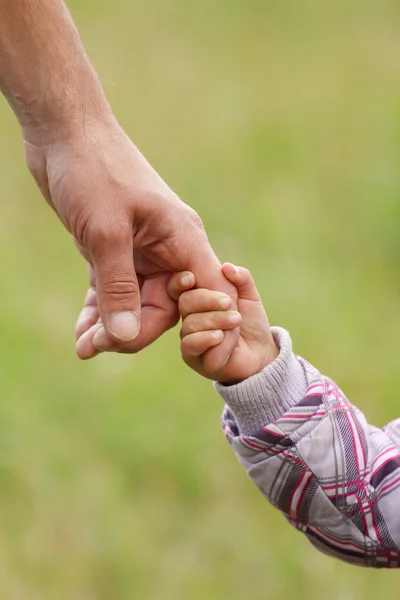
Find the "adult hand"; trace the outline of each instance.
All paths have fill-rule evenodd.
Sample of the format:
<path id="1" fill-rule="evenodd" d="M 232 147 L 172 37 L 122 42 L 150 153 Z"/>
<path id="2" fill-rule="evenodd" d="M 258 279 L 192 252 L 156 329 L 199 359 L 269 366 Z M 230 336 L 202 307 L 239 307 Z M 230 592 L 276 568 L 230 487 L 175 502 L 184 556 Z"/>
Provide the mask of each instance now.
<path id="1" fill-rule="evenodd" d="M 80 358 L 90 358 L 100 350 L 138 351 L 148 345 L 178 320 L 176 306 L 167 294 L 166 288 L 171 271 L 189 270 L 194 272 L 199 285 L 236 294 L 233 287 L 227 284 L 220 272 L 219 264 L 209 245 L 200 220 L 194 211 L 180 201 L 150 166 L 116 123 L 97 76 L 84 50 L 80 37 L 63 0 L 0 0 L 0 89 L 8 100 L 21 126 L 28 165 L 45 197 L 74 237 L 80 250 L 93 266 L 92 288 L 77 327 L 78 338 L 77 351 Z M 225 344 L 221 359 L 232 350 L 235 342 Z"/>
<path id="2" fill-rule="evenodd" d="M 75 240 L 79 249 L 92 266 L 90 289 L 77 325 L 77 353 L 82 359 L 91 358 L 101 351 L 137 352 L 154 341 L 165 331 L 176 324 L 179 317 L 176 305 L 167 294 L 167 286 L 172 272 L 188 270 L 195 274 L 198 286 L 225 292 L 236 302 L 236 289 L 223 277 L 220 264 L 210 246 L 201 221 L 197 214 L 177 197 L 148 163 L 112 118 L 103 121 L 87 124 L 83 130 L 42 145 L 26 135 L 25 140 L 27 163 L 47 201 L 54 209 Z M 216 360 L 222 364 L 229 356 L 237 342 L 237 332 L 230 332 L 223 344 L 215 350 Z"/>

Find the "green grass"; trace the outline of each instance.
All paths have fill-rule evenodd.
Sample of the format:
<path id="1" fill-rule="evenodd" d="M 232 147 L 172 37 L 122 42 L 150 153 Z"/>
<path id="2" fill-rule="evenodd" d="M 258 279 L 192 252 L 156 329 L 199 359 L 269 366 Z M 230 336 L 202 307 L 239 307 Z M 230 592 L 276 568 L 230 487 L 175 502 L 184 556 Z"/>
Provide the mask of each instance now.
<path id="1" fill-rule="evenodd" d="M 256 277 L 272 322 L 289 328 L 297 351 L 334 379 L 377 426 L 399 415 L 400 254 L 399 165 L 400 124 L 399 37 L 400 10 L 397 2 L 364 0 L 348 2 L 239 0 L 193 1 L 74 0 L 70 5 L 114 109 L 129 134 L 174 189 L 201 214 L 219 257 L 249 266 Z M 0 105 L 1 214 L 0 225 L 1 286 L 0 343 L 1 408 L 0 413 L 0 598 L 7 600 L 235 600 L 292 597 L 310 600 L 398 599 L 398 574 L 351 568 L 320 555 L 267 504 L 244 474 L 219 430 L 220 402 L 210 384 L 188 371 L 180 360 L 177 330 L 136 357 L 105 356 L 84 364 L 74 357 L 73 325 L 86 289 L 85 267 L 63 229 L 41 199 L 24 165 L 18 129 L 4 100 Z"/>

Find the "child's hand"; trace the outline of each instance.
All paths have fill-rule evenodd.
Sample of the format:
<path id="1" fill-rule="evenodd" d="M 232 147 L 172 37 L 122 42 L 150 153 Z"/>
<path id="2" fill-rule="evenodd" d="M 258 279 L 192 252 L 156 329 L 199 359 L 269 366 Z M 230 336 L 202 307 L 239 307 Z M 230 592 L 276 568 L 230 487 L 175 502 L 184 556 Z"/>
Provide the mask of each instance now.
<path id="1" fill-rule="evenodd" d="M 223 273 L 228 280 L 236 286 L 238 293 L 238 312 L 229 310 L 231 303 L 230 298 L 223 293 L 202 289 L 191 289 L 195 284 L 194 275 L 188 272 L 175 274 L 171 279 L 169 286 L 169 292 L 172 297 L 179 300 L 179 308 L 182 316 L 181 343 L 182 356 L 186 364 L 203 376 L 224 383 L 237 383 L 259 372 L 276 358 L 279 352 L 271 333 L 267 316 L 250 272 L 246 269 L 227 263 L 222 266 Z M 225 331 L 239 327 L 240 331 L 238 345 L 224 365 L 217 364 L 214 358 L 213 348 L 221 343 Z"/>

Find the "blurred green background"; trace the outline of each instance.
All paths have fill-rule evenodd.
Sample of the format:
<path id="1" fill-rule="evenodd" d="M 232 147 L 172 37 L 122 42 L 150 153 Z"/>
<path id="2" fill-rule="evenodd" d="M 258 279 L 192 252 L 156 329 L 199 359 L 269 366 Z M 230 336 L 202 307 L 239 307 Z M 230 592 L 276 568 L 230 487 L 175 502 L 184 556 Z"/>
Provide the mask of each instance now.
<path id="1" fill-rule="evenodd" d="M 290 329 L 296 351 L 338 382 L 350 398 L 378 426 L 399 415 L 400 253 L 399 169 L 400 127 L 400 5 L 397 1 L 243 0 L 146 0 L 74 0 L 69 4 L 115 112 L 132 139 L 180 196 L 200 213 L 220 258 L 249 266 L 257 280 L 272 322 Z M 397 574 L 352 568 L 318 554 L 257 492 L 239 465 L 219 429 L 221 402 L 210 385 L 181 364 L 177 329 L 136 357 L 104 356 L 83 364 L 74 356 L 74 324 L 86 290 L 86 269 L 64 230 L 42 200 L 25 167 L 18 128 L 5 101 L 0 102 L 1 217 L 0 222 L 1 321 L 0 500 L 0 598 L 7 600 L 225 600 L 294 598 L 337 600 L 399 598 Z"/>

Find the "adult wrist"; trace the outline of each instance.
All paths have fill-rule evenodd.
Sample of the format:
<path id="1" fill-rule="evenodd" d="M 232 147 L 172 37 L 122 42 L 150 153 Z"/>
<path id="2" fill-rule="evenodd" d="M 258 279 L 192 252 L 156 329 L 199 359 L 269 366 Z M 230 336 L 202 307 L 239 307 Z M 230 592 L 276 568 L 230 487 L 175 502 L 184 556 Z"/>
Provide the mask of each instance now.
<path id="1" fill-rule="evenodd" d="M 99 106 L 92 104 L 85 108 L 63 109 L 58 112 L 42 110 L 39 117 L 25 119 L 21 122 L 21 130 L 24 141 L 30 145 L 44 148 L 49 145 L 59 142 L 64 142 L 85 136 L 89 130 L 95 128 L 99 125 L 117 127 L 117 122 L 109 106 Z"/>
<path id="2" fill-rule="evenodd" d="M 39 99 L 34 97 L 23 103 L 13 102 L 13 107 L 21 126 L 24 141 L 36 146 L 45 146 L 54 142 L 62 141 L 79 137 L 94 125 L 99 123 L 116 126 L 116 120 L 108 103 L 96 75 L 89 65 L 89 73 L 81 76 L 81 81 L 72 81 L 64 84 L 61 91 L 49 89 L 46 94 L 41 94 Z M 82 86 L 82 81 L 86 82 Z"/>

